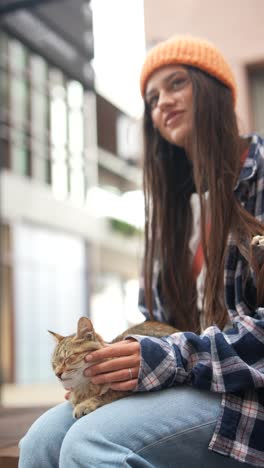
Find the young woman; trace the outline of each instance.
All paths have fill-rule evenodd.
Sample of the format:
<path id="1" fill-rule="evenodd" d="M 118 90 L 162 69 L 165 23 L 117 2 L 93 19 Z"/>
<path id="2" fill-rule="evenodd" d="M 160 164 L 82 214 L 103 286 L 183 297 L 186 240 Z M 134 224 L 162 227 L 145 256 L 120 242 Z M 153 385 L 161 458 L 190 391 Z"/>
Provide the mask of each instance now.
<path id="1" fill-rule="evenodd" d="M 86 371 L 95 383 L 110 382 L 113 389 L 135 391 L 134 395 L 105 406 L 75 422 L 71 415 L 72 409 L 67 402 L 47 412 L 33 425 L 21 442 L 20 468 L 131 467 L 150 468 L 231 467 L 264 466 L 264 308 L 251 263 L 251 240 L 256 235 L 263 235 L 264 205 L 264 141 L 255 134 L 245 139 L 239 136 L 235 114 L 236 88 L 232 72 L 219 51 L 208 42 L 190 37 L 175 37 L 157 45 L 148 54 L 141 73 L 141 90 L 145 103 L 144 128 L 145 140 L 144 183 L 146 214 L 144 272 L 140 294 L 140 307 L 147 319 L 152 318 L 172 324 L 182 331 L 161 339 L 135 336 L 92 353 L 91 361 L 99 361 Z"/>

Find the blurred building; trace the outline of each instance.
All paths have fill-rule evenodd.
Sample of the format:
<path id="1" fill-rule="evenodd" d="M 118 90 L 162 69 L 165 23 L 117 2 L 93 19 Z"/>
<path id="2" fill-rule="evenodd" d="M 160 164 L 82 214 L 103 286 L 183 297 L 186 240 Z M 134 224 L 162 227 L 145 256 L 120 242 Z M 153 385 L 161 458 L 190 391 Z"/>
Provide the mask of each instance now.
<path id="1" fill-rule="evenodd" d="M 80 315 L 92 315 L 97 328 L 109 338 L 122 329 L 130 320 L 131 294 L 135 287 L 139 269 L 140 235 L 133 219 L 133 194 L 137 192 L 141 184 L 139 123 L 123 113 L 95 92 L 93 70 L 90 62 L 93 57 L 92 11 L 87 0 L 61 0 L 28 2 L 33 8 L 19 8 L 19 2 L 6 1 L 8 7 L 17 6 L 0 17 L 0 68 L 1 118 L 0 122 L 1 168 L 1 244 L 2 302 L 1 355 L 5 381 L 23 383 L 44 381 L 51 378 L 50 355 L 53 345 L 46 331 L 52 329 L 62 334 L 72 332 Z M 122 210 L 122 200 L 131 200 L 126 210 Z"/>
<path id="2" fill-rule="evenodd" d="M 149 46 L 174 34 L 188 34 L 208 39 L 220 48 L 232 67 L 238 86 L 238 95 L 237 112 L 240 128 L 243 133 L 255 130 L 264 135 L 264 31 L 263 26 L 264 4 L 262 0 L 224 0 L 220 1 L 198 0 L 173 1 L 169 0 L 144 0 L 146 41 Z"/>

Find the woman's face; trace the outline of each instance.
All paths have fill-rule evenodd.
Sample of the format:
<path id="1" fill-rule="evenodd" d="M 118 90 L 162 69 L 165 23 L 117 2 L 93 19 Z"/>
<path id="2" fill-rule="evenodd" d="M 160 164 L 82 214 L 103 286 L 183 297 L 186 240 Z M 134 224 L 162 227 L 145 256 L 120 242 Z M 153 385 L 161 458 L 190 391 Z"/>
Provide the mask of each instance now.
<path id="1" fill-rule="evenodd" d="M 187 69 L 180 65 L 168 65 L 159 69 L 152 74 L 147 83 L 145 95 L 146 102 L 149 108 L 154 127 L 158 129 L 162 137 L 171 143 L 184 148 L 188 154 L 188 143 L 192 128 L 193 99 L 192 92 L 192 84 Z"/>

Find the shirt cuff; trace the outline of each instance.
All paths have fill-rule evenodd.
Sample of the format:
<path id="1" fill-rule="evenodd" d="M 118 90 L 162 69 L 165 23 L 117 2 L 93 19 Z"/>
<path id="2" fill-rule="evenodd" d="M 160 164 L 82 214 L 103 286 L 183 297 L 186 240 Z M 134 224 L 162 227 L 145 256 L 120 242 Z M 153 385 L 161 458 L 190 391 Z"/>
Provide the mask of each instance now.
<path id="1" fill-rule="evenodd" d="M 140 343 L 141 354 L 140 367 L 138 377 L 138 383 L 135 392 L 156 391 L 174 386 L 177 383 L 185 382 L 187 377 L 185 370 L 178 366 L 177 357 L 177 353 L 173 345 L 169 343 L 169 339 L 163 338 L 156 338 L 138 335 L 130 335 L 125 338 L 132 338 L 136 340 Z"/>

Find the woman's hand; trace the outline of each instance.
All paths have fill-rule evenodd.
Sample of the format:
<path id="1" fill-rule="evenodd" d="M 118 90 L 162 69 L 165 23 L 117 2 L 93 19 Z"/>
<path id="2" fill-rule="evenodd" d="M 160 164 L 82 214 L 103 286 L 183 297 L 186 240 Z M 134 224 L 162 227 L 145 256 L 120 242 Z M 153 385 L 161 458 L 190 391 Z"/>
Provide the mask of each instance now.
<path id="1" fill-rule="evenodd" d="M 110 388 L 114 390 L 127 391 L 131 391 L 136 388 L 138 381 L 138 376 L 140 365 L 140 345 L 136 340 L 128 339 L 107 346 L 99 350 L 90 353 L 85 357 L 86 362 L 91 363 L 94 361 L 104 361 L 92 365 L 84 371 L 84 375 L 91 378 L 92 383 L 97 384 L 110 384 Z"/>

